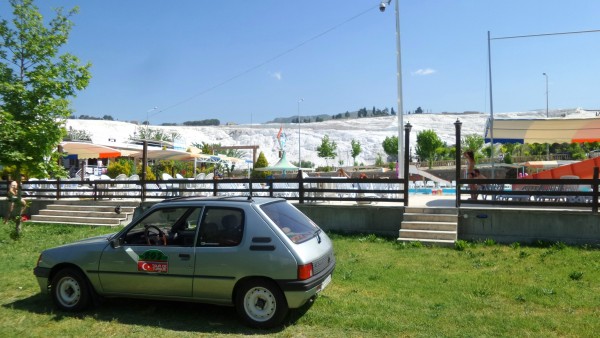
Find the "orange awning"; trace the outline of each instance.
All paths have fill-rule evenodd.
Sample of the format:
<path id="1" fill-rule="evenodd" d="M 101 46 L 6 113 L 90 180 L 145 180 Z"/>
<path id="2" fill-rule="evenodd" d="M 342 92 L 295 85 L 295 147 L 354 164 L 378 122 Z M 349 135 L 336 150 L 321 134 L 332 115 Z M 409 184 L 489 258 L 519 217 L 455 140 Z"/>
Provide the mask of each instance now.
<path id="1" fill-rule="evenodd" d="M 80 142 L 62 142 L 61 145 L 65 153 L 72 155 L 76 155 L 80 159 L 96 159 L 113 158 L 121 156 L 121 152 L 116 149 L 101 145 L 94 144 L 90 143 Z"/>

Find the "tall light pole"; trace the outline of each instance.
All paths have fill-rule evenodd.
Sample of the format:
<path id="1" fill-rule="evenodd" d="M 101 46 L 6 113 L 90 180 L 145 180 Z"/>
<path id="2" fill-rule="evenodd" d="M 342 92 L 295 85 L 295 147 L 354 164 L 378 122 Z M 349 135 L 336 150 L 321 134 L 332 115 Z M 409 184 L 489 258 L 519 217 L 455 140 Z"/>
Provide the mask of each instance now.
<path id="1" fill-rule="evenodd" d="M 150 108 L 152 109 L 147 110 L 147 115 L 146 122 L 147 130 L 145 131 L 148 131 L 149 125 L 149 113 L 153 111 L 158 109 L 158 107 L 154 106 L 156 107 Z M 146 137 L 144 138 L 147 138 L 147 134 Z"/>
<path id="2" fill-rule="evenodd" d="M 546 87 L 546 115 L 547 119 L 549 117 L 548 102 L 548 75 L 545 73 L 542 74 L 545 76 L 546 83 L 545 81 Z"/>
<path id="3" fill-rule="evenodd" d="M 546 87 L 546 115 L 547 119 L 549 116 L 548 101 L 548 76 L 544 71 L 543 75 L 545 76 L 546 83 L 545 81 Z M 547 158 L 548 162 L 550 160 L 549 151 L 549 143 L 547 143 Z"/>
<path id="4" fill-rule="evenodd" d="M 297 105 L 298 126 L 298 134 L 299 132 L 298 139 L 299 156 L 298 167 L 301 168 L 302 168 L 301 159 L 301 130 L 300 111 L 300 103 L 303 102 L 303 98 L 302 98 L 298 100 Z"/>
<path id="5" fill-rule="evenodd" d="M 400 179 L 404 178 L 404 155 L 403 157 L 404 150 L 403 143 L 404 138 L 403 131 L 403 115 L 402 92 L 402 83 L 401 60 L 400 28 L 399 11 L 399 1 L 395 0 L 395 9 L 396 31 L 396 52 L 397 74 L 397 87 L 398 131 L 398 178 Z M 391 2 L 391 0 L 381 2 L 379 7 L 380 11 L 384 12 Z"/>

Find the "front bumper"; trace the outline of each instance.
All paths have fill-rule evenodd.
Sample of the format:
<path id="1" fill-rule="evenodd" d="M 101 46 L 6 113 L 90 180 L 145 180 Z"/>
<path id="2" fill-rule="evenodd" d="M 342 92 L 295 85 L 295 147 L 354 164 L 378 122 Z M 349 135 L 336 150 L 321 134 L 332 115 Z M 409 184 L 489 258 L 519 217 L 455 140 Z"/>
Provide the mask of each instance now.
<path id="1" fill-rule="evenodd" d="M 48 287 L 48 277 L 49 279 L 51 268 L 37 267 L 33 271 L 36 278 L 40 287 L 41 293 L 47 293 L 49 292 Z"/>

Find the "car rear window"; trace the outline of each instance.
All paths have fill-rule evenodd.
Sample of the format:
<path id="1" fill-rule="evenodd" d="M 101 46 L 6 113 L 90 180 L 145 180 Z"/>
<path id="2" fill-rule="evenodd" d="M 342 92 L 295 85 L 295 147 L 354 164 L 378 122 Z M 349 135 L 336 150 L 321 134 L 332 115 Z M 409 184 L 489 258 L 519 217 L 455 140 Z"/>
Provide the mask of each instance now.
<path id="1" fill-rule="evenodd" d="M 264 212 L 287 236 L 291 241 L 297 244 L 305 241 L 317 235 L 320 230 L 316 224 L 300 211 L 285 201 L 283 201 L 262 205 L 261 208 Z"/>

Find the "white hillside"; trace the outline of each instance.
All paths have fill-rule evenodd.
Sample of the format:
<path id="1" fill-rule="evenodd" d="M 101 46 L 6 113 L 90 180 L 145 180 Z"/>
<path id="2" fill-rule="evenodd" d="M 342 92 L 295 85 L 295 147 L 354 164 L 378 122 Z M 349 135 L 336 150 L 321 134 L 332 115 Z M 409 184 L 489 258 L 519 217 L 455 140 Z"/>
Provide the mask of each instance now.
<path id="1" fill-rule="evenodd" d="M 317 123 L 301 124 L 301 151 L 302 159 L 311 161 L 318 166 L 327 164 L 325 160 L 318 157 L 316 149 L 321 143 L 322 137 L 327 134 L 337 145 L 337 158 L 328 164 L 338 164 L 341 159 L 345 165 L 352 163 L 350 143 L 352 139 L 360 141 L 363 152 L 358 156 L 357 161 L 368 165 L 374 163 L 378 153 L 386 158 L 381 144 L 386 137 L 398 135 L 398 117 L 389 117 L 366 118 L 347 120 L 333 120 Z M 200 127 L 172 126 L 150 126 L 168 131 L 174 130 L 184 138 L 187 145 L 194 143 L 219 143 L 225 146 L 242 145 L 258 145 L 271 165 L 278 160 L 278 150 L 276 136 L 281 126 L 287 137 L 286 147 L 287 157 L 290 161 L 298 161 L 298 124 L 255 124 L 253 125 L 239 125 Z M 484 114 L 413 114 L 404 116 L 404 123 L 410 122 L 412 129 L 410 137 L 410 145 L 414 150 L 417 133 L 424 130 L 433 129 L 443 141 L 449 144 L 455 144 L 455 123 L 458 118 L 462 123 L 462 135 L 475 134 L 483 135 L 485 124 L 490 115 Z M 67 120 L 67 128 L 89 131 L 94 143 L 112 146 L 124 146 L 139 126 L 127 122 L 96 120 Z M 551 118 L 584 118 L 595 117 L 596 112 L 580 109 L 550 111 Z M 506 113 L 495 114 L 495 119 L 510 118 L 546 118 L 545 111 Z M 247 159 L 251 158 L 252 153 L 248 152 Z"/>

